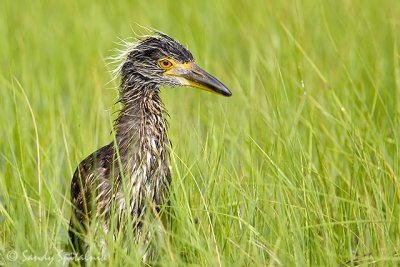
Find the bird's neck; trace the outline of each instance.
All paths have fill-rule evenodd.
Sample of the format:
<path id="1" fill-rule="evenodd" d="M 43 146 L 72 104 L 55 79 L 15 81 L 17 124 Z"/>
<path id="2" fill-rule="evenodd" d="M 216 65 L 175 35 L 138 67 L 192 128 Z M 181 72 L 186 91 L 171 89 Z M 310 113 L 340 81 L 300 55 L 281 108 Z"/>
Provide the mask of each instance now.
<path id="1" fill-rule="evenodd" d="M 122 107 L 115 124 L 116 138 L 120 155 L 124 168 L 135 168 L 128 165 L 134 163 L 138 168 L 137 164 L 155 164 L 148 162 L 150 157 L 152 161 L 165 161 L 167 156 L 166 145 L 168 143 L 167 130 L 167 123 L 163 116 L 165 112 L 163 104 L 160 99 L 158 86 L 154 84 L 146 84 L 146 86 L 132 86 L 128 88 L 122 88 L 120 100 Z"/>

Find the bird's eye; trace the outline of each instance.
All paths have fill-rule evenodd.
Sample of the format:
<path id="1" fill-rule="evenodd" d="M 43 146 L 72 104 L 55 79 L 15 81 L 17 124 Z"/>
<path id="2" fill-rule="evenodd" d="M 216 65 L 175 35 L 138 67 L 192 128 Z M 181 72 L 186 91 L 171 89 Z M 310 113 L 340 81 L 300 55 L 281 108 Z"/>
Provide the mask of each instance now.
<path id="1" fill-rule="evenodd" d="M 173 65 L 173 64 L 170 60 L 166 59 L 160 59 L 158 62 L 158 64 L 161 68 L 166 70 L 171 68 Z"/>

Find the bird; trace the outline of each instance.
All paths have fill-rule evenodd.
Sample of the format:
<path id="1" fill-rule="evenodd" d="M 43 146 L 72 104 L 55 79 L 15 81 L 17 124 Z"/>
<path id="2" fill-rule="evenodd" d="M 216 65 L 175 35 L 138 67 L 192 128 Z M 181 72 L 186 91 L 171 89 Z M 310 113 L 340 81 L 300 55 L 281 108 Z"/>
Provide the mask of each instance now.
<path id="1" fill-rule="evenodd" d="M 137 240 L 150 239 L 149 233 L 143 233 L 143 227 L 146 223 L 144 214 L 150 211 L 160 212 L 161 207 L 168 201 L 171 182 L 171 173 L 169 167 L 169 148 L 167 112 L 159 96 L 160 86 L 179 87 L 192 87 L 201 89 L 225 96 L 232 96 L 231 91 L 217 79 L 197 65 L 191 52 L 177 41 L 162 32 L 155 32 L 150 35 L 139 38 L 121 54 L 122 59 L 117 71 L 120 77 L 119 94 L 118 101 L 121 107 L 113 126 L 114 132 L 114 140 L 91 154 L 78 164 L 71 181 L 71 197 L 72 211 L 68 233 L 73 250 L 80 256 L 84 256 L 90 250 L 87 239 L 92 222 L 95 221 L 104 233 L 115 235 L 119 232 L 133 231 Z"/>

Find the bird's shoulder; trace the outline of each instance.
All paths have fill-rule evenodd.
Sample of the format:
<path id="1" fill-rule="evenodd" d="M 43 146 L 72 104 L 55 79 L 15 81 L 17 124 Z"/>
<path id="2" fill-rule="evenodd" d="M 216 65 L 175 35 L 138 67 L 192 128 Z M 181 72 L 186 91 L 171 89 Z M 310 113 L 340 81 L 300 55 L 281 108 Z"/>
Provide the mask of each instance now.
<path id="1" fill-rule="evenodd" d="M 79 163 L 74 173 L 71 185 L 72 189 L 79 186 L 79 184 L 89 184 L 90 180 L 95 178 L 107 176 L 107 174 L 110 170 L 112 164 L 113 158 L 113 143 L 109 143 L 111 144 L 106 145 L 92 153 Z"/>

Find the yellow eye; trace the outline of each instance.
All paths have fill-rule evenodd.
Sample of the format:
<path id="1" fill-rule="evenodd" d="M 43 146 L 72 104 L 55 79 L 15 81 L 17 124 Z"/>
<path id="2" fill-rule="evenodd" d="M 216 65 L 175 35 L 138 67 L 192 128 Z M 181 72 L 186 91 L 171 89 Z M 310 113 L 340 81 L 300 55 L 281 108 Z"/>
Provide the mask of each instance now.
<path id="1" fill-rule="evenodd" d="M 166 70 L 171 68 L 173 65 L 173 64 L 170 60 L 166 59 L 160 59 L 158 62 L 158 64 L 161 68 Z"/>

